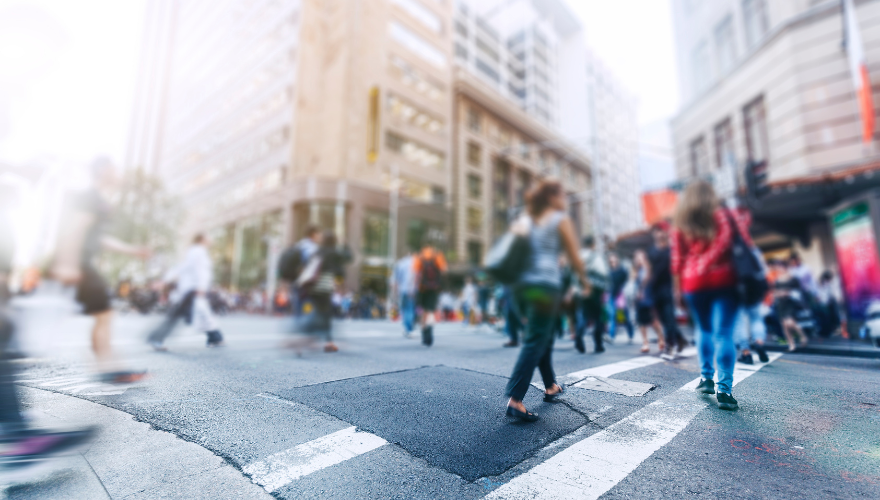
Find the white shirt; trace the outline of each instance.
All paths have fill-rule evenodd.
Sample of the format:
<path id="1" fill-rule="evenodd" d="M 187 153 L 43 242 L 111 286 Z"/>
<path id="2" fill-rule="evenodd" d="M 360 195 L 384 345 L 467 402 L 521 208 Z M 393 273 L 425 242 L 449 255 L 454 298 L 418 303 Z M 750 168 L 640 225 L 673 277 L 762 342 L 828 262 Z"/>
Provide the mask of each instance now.
<path id="1" fill-rule="evenodd" d="M 476 287 L 472 283 L 468 283 L 463 288 L 461 297 L 462 303 L 472 307 L 476 304 Z"/>
<path id="2" fill-rule="evenodd" d="M 176 281 L 177 285 L 174 292 L 174 301 L 181 299 L 188 293 L 193 291 L 206 292 L 210 289 L 213 278 L 212 262 L 206 247 L 202 245 L 193 245 L 187 251 L 182 262 L 166 274 L 165 281 Z"/>

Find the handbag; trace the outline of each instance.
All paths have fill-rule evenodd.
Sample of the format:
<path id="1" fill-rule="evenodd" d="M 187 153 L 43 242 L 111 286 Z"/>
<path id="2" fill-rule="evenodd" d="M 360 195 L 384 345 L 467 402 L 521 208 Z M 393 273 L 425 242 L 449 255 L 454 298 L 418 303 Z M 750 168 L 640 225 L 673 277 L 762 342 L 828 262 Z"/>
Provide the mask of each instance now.
<path id="1" fill-rule="evenodd" d="M 767 279 L 763 260 L 755 249 L 746 243 L 733 216 L 729 211 L 725 211 L 733 230 L 731 251 L 732 259 L 737 281 L 737 289 L 744 306 L 751 307 L 763 301 L 769 290 L 769 283 Z"/>
<path id="2" fill-rule="evenodd" d="M 506 285 L 514 284 L 518 282 L 523 272 L 527 269 L 531 256 L 531 243 L 528 234 L 524 235 L 508 232 L 496 242 L 486 256 L 484 264 L 484 269 L 487 274 L 500 283 Z"/>

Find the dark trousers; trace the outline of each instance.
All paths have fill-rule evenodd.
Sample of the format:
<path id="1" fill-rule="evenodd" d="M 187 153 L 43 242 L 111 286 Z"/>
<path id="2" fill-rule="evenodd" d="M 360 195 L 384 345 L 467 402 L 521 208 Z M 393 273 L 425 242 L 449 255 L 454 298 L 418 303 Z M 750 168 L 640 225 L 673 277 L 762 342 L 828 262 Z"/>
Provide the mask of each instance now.
<path id="1" fill-rule="evenodd" d="M 654 298 L 654 304 L 655 312 L 663 328 L 665 338 L 668 350 L 677 345 L 682 346 L 687 345 L 688 343 L 678 326 L 675 314 L 675 305 L 671 293 L 666 294 L 657 294 Z"/>
<path id="2" fill-rule="evenodd" d="M 517 299 L 521 310 L 526 316 L 527 322 L 523 339 L 523 345 L 509 381 L 506 388 L 506 394 L 513 399 L 520 401 L 525 397 L 532 379 L 536 366 L 540 371 L 545 387 L 552 387 L 555 382 L 555 376 L 552 366 L 552 352 L 554 340 L 553 334 L 555 319 L 559 309 L 560 294 L 558 290 L 543 287 L 527 286 L 517 292 Z"/>
<path id="3" fill-rule="evenodd" d="M 186 294 L 183 298 L 171 307 L 162 323 L 156 329 L 152 331 L 148 338 L 149 342 L 163 343 L 172 332 L 179 320 L 184 319 L 190 322 L 192 308 L 195 297 L 195 291 Z"/>
<path id="4" fill-rule="evenodd" d="M 604 306 L 603 301 L 603 292 L 598 289 L 593 289 L 590 295 L 584 298 L 578 298 L 578 312 L 576 332 L 576 345 L 583 346 L 583 338 L 589 325 L 593 324 L 593 339 L 596 352 L 603 350 L 603 336 L 605 329 L 605 321 L 603 321 Z"/>
<path id="5" fill-rule="evenodd" d="M 14 332 L 12 320 L 0 312 L 0 424 L 3 434 L 8 434 L 23 430 L 25 426 L 20 410 L 18 395 L 14 385 L 16 372 L 13 364 L 8 357 L 8 347 Z"/>
<path id="6" fill-rule="evenodd" d="M 515 343 L 519 343 L 519 334 L 523 327 L 523 322 L 516 299 L 515 294 L 511 288 L 506 288 L 504 294 L 505 324 L 506 328 L 506 332 L 509 337 L 511 342 Z"/>

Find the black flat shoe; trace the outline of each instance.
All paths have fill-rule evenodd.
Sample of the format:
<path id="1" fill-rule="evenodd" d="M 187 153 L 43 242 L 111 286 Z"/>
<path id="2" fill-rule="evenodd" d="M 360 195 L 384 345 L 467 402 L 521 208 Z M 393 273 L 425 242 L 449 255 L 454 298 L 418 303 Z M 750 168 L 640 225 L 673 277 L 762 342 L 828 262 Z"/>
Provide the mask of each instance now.
<path id="1" fill-rule="evenodd" d="M 521 421 L 530 423 L 539 420 L 539 416 L 536 414 L 528 412 L 522 412 L 512 407 L 508 406 L 506 412 L 506 416 L 514 418 Z"/>
<path id="2" fill-rule="evenodd" d="M 550 394 L 544 393 L 543 401 L 550 403 L 556 402 L 556 398 L 563 395 L 565 392 L 565 388 L 563 384 L 556 383 L 560 387 L 560 391 L 554 394 Z"/>

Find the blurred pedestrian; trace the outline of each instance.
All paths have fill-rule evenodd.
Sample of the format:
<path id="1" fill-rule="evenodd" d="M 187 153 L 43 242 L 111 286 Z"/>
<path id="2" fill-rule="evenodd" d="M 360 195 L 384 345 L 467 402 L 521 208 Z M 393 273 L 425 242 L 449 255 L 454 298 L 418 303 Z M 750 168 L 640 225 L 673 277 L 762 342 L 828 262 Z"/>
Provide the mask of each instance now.
<path id="1" fill-rule="evenodd" d="M 604 296 L 608 288 L 609 270 L 607 262 L 603 253 L 595 248 L 595 240 L 593 236 L 589 235 L 583 239 L 583 247 L 580 252 L 580 260 L 591 285 L 587 290 L 577 286 L 576 293 L 577 315 L 575 335 L 575 347 L 581 354 L 585 353 L 586 349 L 583 338 L 588 327 L 592 324 L 592 332 L 594 343 L 594 353 L 598 354 L 604 352 L 603 341 L 606 323 L 605 319 Z"/>
<path id="2" fill-rule="evenodd" d="M 338 352 L 338 348 L 333 341 L 332 332 L 332 295 L 339 283 L 343 281 L 345 276 L 344 266 L 348 260 L 344 251 L 339 248 L 336 235 L 329 231 L 324 233 L 321 239 L 322 243 L 318 250 L 312 255 L 303 272 L 304 276 L 297 283 L 302 297 L 310 306 L 310 311 L 297 322 L 299 333 L 308 334 L 305 344 L 312 344 L 317 337 L 325 340 L 324 352 Z M 301 346 L 302 342 L 291 342 L 290 346 L 296 348 Z"/>
<path id="3" fill-rule="evenodd" d="M 477 281 L 477 303 L 479 310 L 479 322 L 482 328 L 490 325 L 490 315 L 489 306 L 491 293 L 491 289 L 484 276 L 478 276 Z"/>
<path id="4" fill-rule="evenodd" d="M 838 287 L 835 281 L 833 271 L 827 270 L 821 274 L 817 288 L 817 300 L 819 308 L 821 312 L 821 321 L 820 336 L 828 338 L 841 327 L 841 317 L 836 296 Z"/>
<path id="5" fill-rule="evenodd" d="M 28 424 L 21 413 L 20 395 L 15 386 L 17 370 L 13 360 L 19 353 L 10 352 L 15 326 L 7 310 L 8 298 L 8 282 L 12 269 L 15 242 L 8 210 L 16 199 L 13 189 L 3 187 L 0 191 L 0 442 L 2 446 L 0 453 L 0 484 L 6 485 L 13 481 L 27 480 L 48 464 L 50 459 L 75 453 L 93 437 L 95 429 L 89 428 L 64 432 L 37 429 Z"/>
<path id="6" fill-rule="evenodd" d="M 397 297 L 405 336 L 409 337 L 414 329 L 415 325 L 416 306 L 415 302 L 416 296 L 416 278 L 414 266 L 415 252 L 410 250 L 410 253 L 398 260 L 394 267 L 393 278 L 393 291 Z"/>
<path id="7" fill-rule="evenodd" d="M 206 347 L 218 347 L 223 345 L 223 337 L 212 311 L 207 295 L 212 285 L 213 277 L 213 266 L 208 250 L 209 242 L 202 233 L 196 235 L 182 262 L 166 274 L 165 282 L 175 282 L 176 286 L 170 298 L 172 304 L 165 319 L 149 336 L 147 342 L 156 351 L 168 351 L 165 342 L 180 319 L 184 319 L 186 323 L 193 324 L 196 329 L 206 334 Z"/>
<path id="8" fill-rule="evenodd" d="M 306 265 L 318 251 L 321 243 L 322 234 L 320 228 L 315 225 L 309 225 L 306 229 L 304 237 L 294 245 L 284 251 L 279 259 L 278 268 L 278 277 L 290 283 L 290 299 L 291 307 L 294 316 L 302 314 L 303 303 L 301 295 L 302 291 L 298 289 L 296 283 Z"/>
<path id="9" fill-rule="evenodd" d="M 633 260 L 633 282 L 635 286 L 635 297 L 636 319 L 643 341 L 641 352 L 646 354 L 650 352 L 650 345 L 648 337 L 648 327 L 652 327 L 656 334 L 661 354 L 663 350 L 663 334 L 662 326 L 654 314 L 653 301 L 650 286 L 651 269 L 645 251 L 640 249 L 635 252 Z"/>
<path id="10" fill-rule="evenodd" d="M 733 335 L 739 306 L 736 272 L 732 260 L 733 222 L 739 225 L 737 229 L 750 247 L 748 228 L 743 226 L 722 207 L 712 187 L 708 182 L 700 180 L 692 183 L 687 187 L 679 200 L 675 211 L 671 255 L 672 272 L 675 277 L 675 294 L 687 301 L 697 327 L 702 378 L 696 390 L 705 394 L 716 394 L 714 378 L 716 367 L 719 374 L 717 400 L 719 408 L 727 410 L 737 409 L 738 404 L 732 395 L 733 374 L 736 352 Z"/>
<path id="11" fill-rule="evenodd" d="M 117 177 L 113 166 L 107 158 L 99 158 L 91 164 L 92 187 L 68 197 L 59 227 L 60 233 L 52 271 L 53 277 L 62 283 L 76 286 L 75 300 L 82 306 L 82 312 L 95 318 L 91 334 L 92 346 L 101 380 L 108 383 L 134 383 L 146 377 L 146 372 L 121 368 L 121 363 L 113 354 L 111 343 L 113 312 L 107 284 L 98 271 L 96 261 L 102 249 L 122 254 L 143 258 L 149 257 L 150 253 L 148 249 L 131 245 L 105 234 L 105 230 L 111 219 L 111 207 L 105 198 L 117 188 Z"/>
<path id="12" fill-rule="evenodd" d="M 421 309 L 419 321 L 421 327 L 423 344 L 430 347 L 433 343 L 433 326 L 436 320 L 436 314 L 440 292 L 442 291 L 444 276 L 448 267 L 443 253 L 434 247 L 429 242 L 425 242 L 421 251 L 414 261 L 414 268 L 417 278 L 417 305 Z"/>
<path id="13" fill-rule="evenodd" d="M 463 323 L 467 325 L 471 324 L 471 313 L 475 310 L 477 301 L 477 290 L 473 282 L 473 279 L 469 276 L 465 276 L 465 283 L 462 289 L 460 301 L 461 301 L 461 310 L 463 318 Z"/>
<path id="14" fill-rule="evenodd" d="M 522 218 L 514 224 L 513 231 L 519 234 L 528 235 L 531 245 L 530 263 L 521 276 L 517 296 L 527 320 L 522 348 L 505 391 L 509 398 L 506 415 L 527 422 L 538 421 L 538 415 L 527 411 L 523 403 L 523 399 L 529 387 L 536 367 L 540 370 L 545 388 L 544 401 L 551 402 L 564 393 L 564 388 L 557 383 L 552 365 L 553 332 L 554 320 L 558 313 L 562 292 L 560 288 L 561 279 L 558 257 L 563 251 L 567 254 L 585 290 L 590 289 L 578 253 L 578 247 L 573 223 L 566 213 L 566 194 L 559 181 L 543 180 L 530 191 L 528 197 L 528 216 Z"/>
<path id="15" fill-rule="evenodd" d="M 628 343 L 632 344 L 634 336 L 634 327 L 630 317 L 629 309 L 625 294 L 625 289 L 629 279 L 629 274 L 625 268 L 621 263 L 618 255 L 614 253 L 610 253 L 608 257 L 608 261 L 610 268 L 610 279 L 611 283 L 610 296 L 610 301 L 612 313 L 610 320 L 609 335 L 612 341 L 615 337 L 618 323 L 622 323 L 626 329 L 628 337 Z"/>
<path id="16" fill-rule="evenodd" d="M 663 356 L 671 358 L 674 352 L 680 352 L 689 344 L 677 325 L 676 310 L 677 304 L 675 300 L 673 288 L 673 278 L 671 272 L 671 260 L 669 230 L 669 224 L 664 221 L 653 224 L 652 230 L 652 245 L 648 253 L 650 272 L 648 289 L 653 301 L 654 314 L 662 326 L 663 336 L 658 339 L 658 347 Z"/>
<path id="17" fill-rule="evenodd" d="M 800 346 L 806 346 L 807 338 L 797 319 L 798 312 L 806 307 L 802 300 L 803 294 L 802 281 L 790 273 L 788 262 L 781 260 L 776 260 L 771 264 L 774 268 L 775 279 L 772 286 L 774 301 L 773 309 L 782 329 L 783 334 L 788 344 L 788 351 L 795 351 L 797 346 L 794 339 L 794 333 L 798 336 Z"/>

